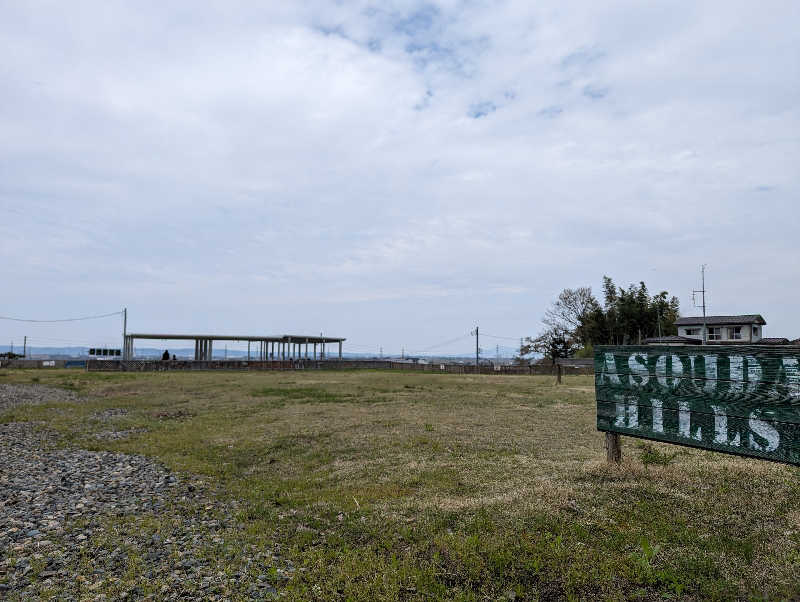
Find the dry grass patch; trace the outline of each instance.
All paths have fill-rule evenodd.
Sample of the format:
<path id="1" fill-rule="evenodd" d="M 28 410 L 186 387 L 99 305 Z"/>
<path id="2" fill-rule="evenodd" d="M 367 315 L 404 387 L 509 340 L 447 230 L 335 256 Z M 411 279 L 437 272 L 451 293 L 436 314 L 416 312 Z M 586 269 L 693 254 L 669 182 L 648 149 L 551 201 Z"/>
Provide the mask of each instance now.
<path id="1" fill-rule="evenodd" d="M 291 599 L 456 599 L 675 599 L 800 598 L 800 469 L 656 443 L 646 447 L 624 437 L 624 463 L 618 467 L 604 463 L 603 437 L 596 430 L 592 377 L 566 376 L 561 387 L 552 378 L 365 372 L 99 374 L 14 371 L 3 382 L 23 382 L 36 376 L 46 385 L 67 381 L 86 400 L 59 415 L 42 407 L 14 411 L 62 430 L 76 444 L 154 455 L 175 469 L 204 474 L 240 503 L 241 542 L 280 547 L 300 570 L 287 585 Z M 126 441 L 97 441 L 91 435 L 104 426 L 90 417 L 108 407 L 128 410 L 115 424 L 149 430 Z M 180 419 L 157 418 L 180 411 Z"/>

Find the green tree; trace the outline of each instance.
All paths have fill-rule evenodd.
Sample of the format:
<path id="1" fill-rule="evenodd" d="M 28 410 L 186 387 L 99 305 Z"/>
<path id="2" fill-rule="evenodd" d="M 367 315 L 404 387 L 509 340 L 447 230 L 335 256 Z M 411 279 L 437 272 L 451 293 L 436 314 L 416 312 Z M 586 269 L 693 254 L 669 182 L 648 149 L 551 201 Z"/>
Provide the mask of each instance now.
<path id="1" fill-rule="evenodd" d="M 608 276 L 604 276 L 604 306 L 601 311 L 587 314 L 583 328 L 591 332 L 590 341 L 595 344 L 620 344 L 637 343 L 649 337 L 664 336 L 678 333 L 674 324 L 679 315 L 679 300 L 663 291 L 651 296 L 644 282 L 640 282 L 638 286 L 632 284 L 626 289 L 616 286 Z"/>
<path id="2" fill-rule="evenodd" d="M 579 349 L 588 349 L 597 344 L 625 344 L 638 343 L 650 337 L 676 334 L 675 320 L 679 317 L 679 300 L 664 290 L 652 296 L 644 282 L 624 288 L 616 286 L 610 277 L 603 276 L 603 306 L 598 301 L 588 286 L 574 289 L 564 289 L 545 314 L 543 321 L 548 328 L 534 339 L 528 337 L 529 351 L 537 351 L 551 358 L 567 357 Z"/>
<path id="3" fill-rule="evenodd" d="M 538 336 L 534 338 L 528 337 L 521 350 L 523 356 L 535 352 L 540 353 L 551 360 L 551 364 L 555 364 L 558 358 L 569 358 L 581 347 L 570 331 L 556 326 L 551 326 L 544 331 Z"/>

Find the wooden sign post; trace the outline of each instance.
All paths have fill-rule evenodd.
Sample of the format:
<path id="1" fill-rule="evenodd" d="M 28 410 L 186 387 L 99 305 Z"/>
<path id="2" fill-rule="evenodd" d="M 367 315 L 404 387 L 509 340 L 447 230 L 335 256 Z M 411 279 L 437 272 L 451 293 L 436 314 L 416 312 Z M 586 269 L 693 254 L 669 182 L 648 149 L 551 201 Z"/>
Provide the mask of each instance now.
<path id="1" fill-rule="evenodd" d="M 620 461 L 619 434 L 800 465 L 800 348 L 781 346 L 599 346 L 595 347 L 595 380 L 598 430 L 605 431 L 608 461 Z"/>

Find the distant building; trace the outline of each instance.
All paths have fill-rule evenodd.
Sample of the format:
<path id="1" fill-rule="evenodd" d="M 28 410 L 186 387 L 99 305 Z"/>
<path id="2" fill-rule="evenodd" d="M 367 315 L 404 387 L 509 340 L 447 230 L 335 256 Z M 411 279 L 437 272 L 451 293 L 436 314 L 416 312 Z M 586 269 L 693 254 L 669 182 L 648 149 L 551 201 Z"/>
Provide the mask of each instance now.
<path id="1" fill-rule="evenodd" d="M 763 326 L 767 325 L 763 317 L 757 313 L 752 315 L 724 316 L 706 316 L 705 321 L 707 331 L 706 342 L 711 343 L 757 343 L 763 338 Z M 676 319 L 675 324 L 678 328 L 678 336 L 703 340 L 703 325 L 705 320 L 701 317 L 684 317 Z"/>
<path id="2" fill-rule="evenodd" d="M 751 315 L 721 316 L 685 317 L 679 318 L 674 322 L 678 329 L 678 335 L 650 338 L 645 340 L 645 344 L 660 345 L 698 345 L 703 343 L 703 328 L 704 322 L 706 329 L 706 343 L 711 345 L 715 344 L 722 345 L 750 344 L 761 345 L 779 345 L 800 344 L 800 340 L 791 343 L 788 338 L 765 338 L 763 328 L 767 323 L 759 313 Z"/>

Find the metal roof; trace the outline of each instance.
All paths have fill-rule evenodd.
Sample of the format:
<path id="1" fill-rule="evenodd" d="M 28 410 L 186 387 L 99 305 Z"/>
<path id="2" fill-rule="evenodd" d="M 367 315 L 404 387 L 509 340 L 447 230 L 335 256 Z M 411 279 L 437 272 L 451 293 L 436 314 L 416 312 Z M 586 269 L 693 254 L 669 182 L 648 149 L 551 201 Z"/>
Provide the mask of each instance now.
<path id="1" fill-rule="evenodd" d="M 752 314 L 750 315 L 722 316 L 707 316 L 705 320 L 706 326 L 723 325 L 757 324 L 766 325 L 766 322 L 760 314 Z M 703 316 L 699 317 L 684 317 L 678 318 L 675 322 L 675 326 L 699 325 L 703 325 Z"/>
<path id="2" fill-rule="evenodd" d="M 299 335 L 228 335 L 206 334 L 142 333 L 127 333 L 127 337 L 135 339 L 179 340 L 248 341 L 286 342 L 301 343 L 322 343 L 343 342 L 347 338 L 321 336 Z"/>
<path id="3" fill-rule="evenodd" d="M 753 344 L 771 344 L 786 345 L 790 344 L 789 339 L 781 337 L 769 337 L 765 338 L 762 338 Z"/>
<path id="4" fill-rule="evenodd" d="M 702 343 L 701 339 L 697 339 L 693 338 L 674 335 L 668 335 L 670 336 L 655 337 L 644 339 L 644 344 L 665 343 L 680 343 L 689 345 L 692 344 L 700 344 Z"/>

